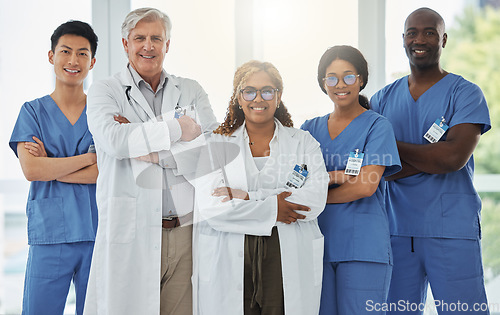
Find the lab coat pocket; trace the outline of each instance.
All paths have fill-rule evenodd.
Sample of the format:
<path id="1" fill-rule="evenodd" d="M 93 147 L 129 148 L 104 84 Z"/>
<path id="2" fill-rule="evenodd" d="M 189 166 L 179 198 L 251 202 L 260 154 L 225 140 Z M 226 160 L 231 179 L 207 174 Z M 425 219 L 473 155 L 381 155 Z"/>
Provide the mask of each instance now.
<path id="1" fill-rule="evenodd" d="M 321 285 L 322 281 L 323 267 L 324 243 L 324 238 L 322 235 L 321 237 L 312 241 L 313 261 L 314 283 L 315 286 Z"/>
<path id="2" fill-rule="evenodd" d="M 55 198 L 48 198 L 28 201 L 27 213 L 28 219 L 28 236 L 30 244 L 50 243 L 63 242 L 66 240 L 65 235 L 65 225 L 62 198 L 57 197 Z"/>
<path id="3" fill-rule="evenodd" d="M 107 225 L 109 233 L 109 243 L 123 244 L 132 242 L 135 239 L 137 222 L 136 217 L 136 198 L 120 197 L 111 197 L 108 201 L 108 216 Z"/>
<path id="4" fill-rule="evenodd" d="M 214 265 L 214 260 L 218 253 L 217 252 L 216 246 L 218 238 L 216 236 L 212 236 L 201 234 L 199 236 L 198 248 L 197 248 L 199 255 L 199 266 L 198 270 L 199 280 L 207 282 L 211 280 L 211 274 L 213 273 Z"/>

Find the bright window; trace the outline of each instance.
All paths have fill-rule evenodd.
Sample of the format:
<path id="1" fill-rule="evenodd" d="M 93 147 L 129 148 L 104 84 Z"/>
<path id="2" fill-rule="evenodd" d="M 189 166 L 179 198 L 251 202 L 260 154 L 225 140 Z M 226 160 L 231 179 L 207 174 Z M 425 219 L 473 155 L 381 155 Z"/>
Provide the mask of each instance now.
<path id="1" fill-rule="evenodd" d="M 12 130 L 23 103 L 51 93 L 54 88 L 55 78 L 52 65 L 48 61 L 48 52 L 50 48 L 50 36 L 57 26 L 71 19 L 80 20 L 91 23 L 91 0 L 76 1 L 72 0 L 52 0 L 48 2 L 32 0 L 23 1 L 2 1 L 0 8 L 0 33 L 6 42 L 0 48 L 0 96 L 2 100 L 0 120 L 0 284 L 0 314 L 20 314 L 21 310 L 25 268 L 28 248 L 27 243 L 26 220 L 25 210 L 28 191 L 28 184 L 23 175 L 18 160 L 8 146 Z M 74 314 L 74 293 L 68 296 L 66 312 Z"/>

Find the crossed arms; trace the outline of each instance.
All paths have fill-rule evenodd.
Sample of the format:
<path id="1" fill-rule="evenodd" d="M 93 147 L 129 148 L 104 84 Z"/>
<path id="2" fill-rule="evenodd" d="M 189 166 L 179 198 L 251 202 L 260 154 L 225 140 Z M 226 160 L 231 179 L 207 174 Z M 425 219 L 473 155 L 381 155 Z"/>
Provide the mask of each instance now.
<path id="1" fill-rule="evenodd" d="M 47 155 L 43 142 L 36 137 L 32 137 L 35 142 L 19 142 L 17 145 L 17 151 L 23 173 L 28 181 L 50 181 L 55 180 L 66 183 L 85 184 L 92 184 L 96 182 L 98 173 L 96 153 L 87 153 L 70 157 L 57 158 L 47 157 Z"/>
<path id="2" fill-rule="evenodd" d="M 414 144 L 398 141 L 397 144 L 402 164 L 402 170 L 395 174 L 386 178 L 386 180 L 395 180 L 414 175 L 418 173 L 441 174 L 457 171 L 464 167 L 472 155 L 474 150 L 478 143 L 481 133 L 481 125 L 477 124 L 466 123 L 452 126 L 448 131 L 447 139 L 436 143 L 422 144 Z"/>

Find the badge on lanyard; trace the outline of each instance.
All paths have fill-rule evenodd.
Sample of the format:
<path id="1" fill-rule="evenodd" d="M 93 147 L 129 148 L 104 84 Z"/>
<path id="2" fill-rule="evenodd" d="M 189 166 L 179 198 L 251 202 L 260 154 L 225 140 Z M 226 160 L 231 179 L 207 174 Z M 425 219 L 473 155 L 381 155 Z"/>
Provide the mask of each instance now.
<path id="1" fill-rule="evenodd" d="M 307 167 L 306 164 L 299 165 L 297 164 L 289 176 L 289 178 L 286 184 L 286 188 L 287 187 L 299 188 L 302 187 L 308 175 Z"/>
<path id="2" fill-rule="evenodd" d="M 364 155 L 364 153 L 358 152 L 361 150 L 357 149 L 353 152 L 350 152 L 349 155 L 348 161 L 346 166 L 345 173 L 347 175 L 352 175 L 356 176 L 359 175 L 362 166 Z"/>
<path id="3" fill-rule="evenodd" d="M 435 143 L 439 141 L 446 131 L 448 130 L 449 126 L 445 123 L 446 121 L 443 116 L 441 119 L 436 119 L 436 120 L 429 129 L 423 137 L 431 143 Z"/>

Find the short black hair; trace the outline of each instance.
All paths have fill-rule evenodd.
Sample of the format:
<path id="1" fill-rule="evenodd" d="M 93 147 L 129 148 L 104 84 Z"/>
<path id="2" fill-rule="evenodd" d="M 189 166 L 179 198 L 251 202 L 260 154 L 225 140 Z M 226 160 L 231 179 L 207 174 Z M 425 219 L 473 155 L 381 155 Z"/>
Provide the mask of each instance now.
<path id="1" fill-rule="evenodd" d="M 91 26 L 87 23 L 80 21 L 74 20 L 70 20 L 56 28 L 51 37 L 51 50 L 54 51 L 57 45 L 59 40 L 62 36 L 67 34 L 72 35 L 80 36 L 85 38 L 90 42 L 92 58 L 95 57 L 96 52 L 97 48 L 98 38 Z"/>

